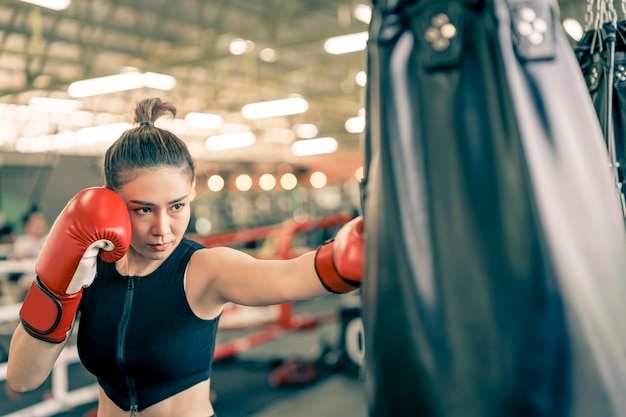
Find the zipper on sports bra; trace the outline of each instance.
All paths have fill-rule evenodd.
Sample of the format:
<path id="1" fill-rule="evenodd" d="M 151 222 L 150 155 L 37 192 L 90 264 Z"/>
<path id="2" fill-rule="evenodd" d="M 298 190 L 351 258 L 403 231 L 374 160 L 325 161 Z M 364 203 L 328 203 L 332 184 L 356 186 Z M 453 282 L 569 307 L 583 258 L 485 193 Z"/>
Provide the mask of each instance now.
<path id="1" fill-rule="evenodd" d="M 127 332 L 134 295 L 134 278 L 130 275 L 127 279 L 127 286 L 122 315 L 118 329 L 118 340 L 117 353 L 118 365 L 123 372 L 127 372 L 126 359 L 126 353 L 125 349 Z M 129 392 L 130 404 L 130 417 L 135 417 L 138 410 L 136 389 L 134 380 L 130 375 L 126 374 L 126 379 Z"/>

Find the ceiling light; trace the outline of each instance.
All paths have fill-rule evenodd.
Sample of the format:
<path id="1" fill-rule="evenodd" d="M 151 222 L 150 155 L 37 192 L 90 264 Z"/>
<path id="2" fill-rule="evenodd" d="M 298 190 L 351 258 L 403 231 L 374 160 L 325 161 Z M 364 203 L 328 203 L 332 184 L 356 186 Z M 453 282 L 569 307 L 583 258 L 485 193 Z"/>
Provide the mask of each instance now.
<path id="1" fill-rule="evenodd" d="M 90 146 L 100 142 L 113 141 L 120 137 L 122 133 L 133 126 L 128 123 L 117 123 L 90 127 L 81 129 L 77 132 L 62 132 L 52 135 L 47 135 L 32 137 L 21 137 L 16 145 L 17 150 L 21 152 L 48 152 L 54 150 L 65 150 L 75 148 Z"/>
<path id="2" fill-rule="evenodd" d="M 223 178 L 219 175 L 215 174 L 210 177 L 209 178 L 207 182 L 208 187 L 210 190 L 215 192 L 220 191 L 224 188 L 225 182 Z"/>
<path id="3" fill-rule="evenodd" d="M 581 24 L 575 19 L 571 18 L 565 18 L 562 24 L 566 32 L 570 37 L 576 41 L 580 41 L 584 34 L 583 28 Z"/>
<path id="4" fill-rule="evenodd" d="M 353 14 L 356 19 L 362 22 L 369 24 L 371 20 L 371 18 L 372 10 L 370 6 L 363 4 L 358 4 L 354 9 Z"/>
<path id="5" fill-rule="evenodd" d="M 193 112 L 191 112 L 186 115 L 184 119 L 185 123 L 191 127 L 201 128 L 214 130 L 220 128 L 223 124 L 223 118 L 216 114 Z"/>
<path id="6" fill-rule="evenodd" d="M 174 77 L 164 74 L 157 73 L 151 72 L 145 72 L 142 77 L 143 87 L 162 90 L 172 90 L 176 85 L 176 80 Z"/>
<path id="7" fill-rule="evenodd" d="M 268 191 L 272 190 L 276 185 L 276 178 L 271 174 L 267 173 L 262 175 L 261 176 L 259 180 L 259 185 L 263 190 Z"/>
<path id="8" fill-rule="evenodd" d="M 242 116 L 247 119 L 252 120 L 299 114 L 306 112 L 309 106 L 308 102 L 304 98 L 297 96 L 284 99 L 254 103 L 248 104 L 242 107 L 241 112 Z"/>
<path id="9" fill-rule="evenodd" d="M 262 61 L 267 62 L 274 62 L 278 59 L 279 55 L 277 51 L 275 49 L 271 48 L 263 48 L 259 53 L 259 57 Z"/>
<path id="10" fill-rule="evenodd" d="M 310 181 L 311 185 L 315 188 L 323 188 L 327 183 L 327 179 L 326 175 L 322 172 L 318 171 L 312 173 L 310 177 Z"/>
<path id="11" fill-rule="evenodd" d="M 296 124 L 293 128 L 298 138 L 308 139 L 315 138 L 318 134 L 318 127 L 314 124 L 309 123 L 305 124 Z"/>
<path id="12" fill-rule="evenodd" d="M 105 94 L 142 88 L 146 87 L 163 90 L 171 90 L 176 84 L 175 78 L 167 75 L 150 72 L 145 73 L 135 72 L 125 72 L 120 74 L 78 81 L 71 83 L 68 89 L 68 94 L 73 97 L 85 97 Z"/>
<path id="13" fill-rule="evenodd" d="M 88 127 L 80 129 L 77 134 L 77 146 L 91 144 L 96 142 L 109 141 L 113 141 L 119 138 L 124 132 L 133 126 L 129 123 L 115 123 L 111 124 Z"/>
<path id="14" fill-rule="evenodd" d="M 365 50 L 368 38 L 368 31 L 362 32 L 346 35 L 329 38 L 324 42 L 324 49 L 327 53 L 336 55 Z"/>
<path id="15" fill-rule="evenodd" d="M 67 112 L 79 110 L 81 107 L 81 103 L 76 100 L 61 99 L 42 97 L 32 97 L 28 103 L 29 106 L 41 110 L 49 112 Z"/>
<path id="16" fill-rule="evenodd" d="M 238 132 L 236 133 L 231 133 L 212 136 L 206 139 L 206 148 L 211 151 L 216 151 L 234 149 L 249 147 L 255 144 L 256 138 L 252 132 Z"/>
<path id="17" fill-rule="evenodd" d="M 296 156 L 306 156 L 330 153 L 335 152 L 339 146 L 335 138 L 327 137 L 314 139 L 302 140 L 294 142 L 291 147 L 292 153 Z"/>
<path id="18" fill-rule="evenodd" d="M 238 38 L 234 38 L 231 42 L 229 46 L 229 51 L 234 55 L 241 55 L 254 49 L 254 42 Z"/>
<path id="19" fill-rule="evenodd" d="M 358 117 L 352 117 L 346 120 L 345 124 L 345 128 L 347 132 L 352 133 L 360 133 L 364 131 L 365 125 L 365 118 L 361 116 L 356 116 Z"/>
<path id="20" fill-rule="evenodd" d="M 235 183 L 236 188 L 241 191 L 247 191 L 251 189 L 253 183 L 251 178 L 249 175 L 245 174 L 241 174 L 236 178 Z"/>
<path id="21" fill-rule="evenodd" d="M 367 75 L 365 71 L 358 71 L 355 76 L 355 80 L 356 84 L 362 87 L 366 85 L 367 83 Z"/>
<path id="22" fill-rule="evenodd" d="M 67 147 L 67 143 L 75 140 L 76 132 L 61 132 L 53 135 L 45 135 L 30 137 L 22 137 L 18 138 L 15 144 L 15 147 L 18 152 L 27 153 L 37 153 L 46 152 Z"/>
<path id="23" fill-rule="evenodd" d="M 71 1 L 69 0 L 20 0 L 24 2 L 54 10 L 63 10 L 70 6 Z"/>
<path id="24" fill-rule="evenodd" d="M 297 178 L 294 174 L 290 173 L 286 173 L 281 176 L 280 183 L 284 190 L 291 190 L 295 188 L 296 187 L 298 182 Z"/>

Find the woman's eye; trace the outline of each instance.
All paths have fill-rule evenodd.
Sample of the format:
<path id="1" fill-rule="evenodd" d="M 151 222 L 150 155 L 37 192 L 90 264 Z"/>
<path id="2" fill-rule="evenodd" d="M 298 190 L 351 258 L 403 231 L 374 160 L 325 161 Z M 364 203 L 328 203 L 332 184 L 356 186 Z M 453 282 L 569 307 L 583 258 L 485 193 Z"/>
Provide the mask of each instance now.
<path id="1" fill-rule="evenodd" d="M 173 210 L 177 211 L 182 209 L 184 206 L 184 204 L 182 203 L 178 203 L 173 206 Z"/>
<path id="2" fill-rule="evenodd" d="M 147 207 L 142 207 L 136 210 L 136 211 L 141 214 L 150 213 L 151 211 L 151 209 Z"/>

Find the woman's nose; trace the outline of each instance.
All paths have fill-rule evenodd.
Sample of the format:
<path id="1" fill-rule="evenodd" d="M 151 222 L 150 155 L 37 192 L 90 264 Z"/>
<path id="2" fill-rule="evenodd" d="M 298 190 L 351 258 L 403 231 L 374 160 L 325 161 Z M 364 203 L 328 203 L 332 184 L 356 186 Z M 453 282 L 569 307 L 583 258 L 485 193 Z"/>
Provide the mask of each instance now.
<path id="1" fill-rule="evenodd" d="M 157 212 L 154 220 L 152 233 L 155 235 L 165 235 L 169 233 L 170 229 L 169 222 L 169 218 L 166 213 L 162 212 Z"/>

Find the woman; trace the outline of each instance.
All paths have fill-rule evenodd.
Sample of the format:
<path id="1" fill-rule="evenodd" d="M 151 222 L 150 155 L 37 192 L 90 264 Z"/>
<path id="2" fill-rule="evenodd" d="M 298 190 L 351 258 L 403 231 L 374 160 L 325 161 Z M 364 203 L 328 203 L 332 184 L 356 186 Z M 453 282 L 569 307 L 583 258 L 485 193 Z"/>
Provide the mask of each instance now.
<path id="1" fill-rule="evenodd" d="M 39 254 L 47 236 L 48 228 L 48 222 L 42 212 L 35 206 L 24 214 L 22 218 L 23 233 L 16 238 L 13 244 L 13 258 L 19 260 L 35 260 Z M 29 273 L 24 275 L 19 273 L 9 278 L 15 282 L 19 294 L 18 299 L 22 301 L 27 291 L 31 285 L 34 279 L 34 275 Z"/>
<path id="2" fill-rule="evenodd" d="M 81 362 L 97 377 L 99 385 L 98 417 L 138 416 L 151 417 L 208 417 L 214 414 L 209 400 L 211 363 L 218 321 L 225 304 L 230 302 L 249 306 L 268 305 L 323 296 L 331 292 L 346 292 L 358 288 L 362 267 L 361 218 L 346 223 L 331 242 L 291 260 L 258 260 L 242 252 L 226 247 L 206 248 L 184 237 L 190 218 L 190 202 L 195 178 L 193 161 L 184 142 L 169 131 L 155 127 L 153 122 L 166 113 L 176 114 L 175 107 L 154 97 L 140 101 L 135 109 L 135 122 L 140 125 L 127 131 L 106 151 L 104 163 L 105 188 L 82 189 L 68 204 L 53 225 L 36 265 L 37 277 L 25 300 L 20 313 L 21 321 L 11 340 L 7 377 L 8 386 L 17 391 L 30 391 L 43 383 L 66 342 L 79 309 L 81 313 L 77 341 Z"/>

